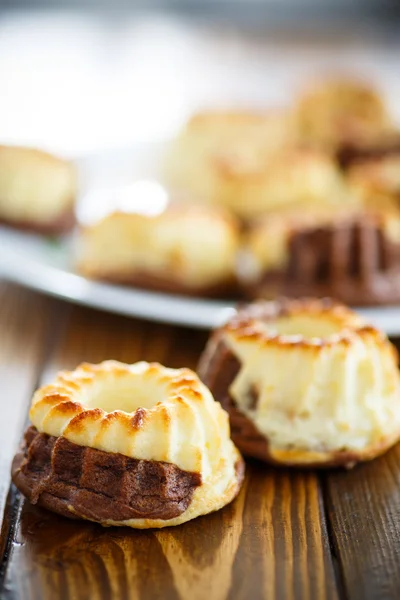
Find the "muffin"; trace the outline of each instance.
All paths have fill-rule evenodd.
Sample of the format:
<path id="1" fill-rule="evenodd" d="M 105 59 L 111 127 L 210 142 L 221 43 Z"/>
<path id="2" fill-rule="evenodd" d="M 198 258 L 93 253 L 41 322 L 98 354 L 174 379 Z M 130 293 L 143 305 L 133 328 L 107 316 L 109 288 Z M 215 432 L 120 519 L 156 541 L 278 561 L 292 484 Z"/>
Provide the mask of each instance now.
<path id="1" fill-rule="evenodd" d="M 83 364 L 74 371 L 60 373 L 53 384 L 39 389 L 33 397 L 30 413 L 31 425 L 26 432 L 22 447 L 13 461 L 12 475 L 15 485 L 33 503 L 69 518 L 86 519 L 105 525 L 125 525 L 136 528 L 162 527 L 179 524 L 223 507 L 237 495 L 243 478 L 244 466 L 241 456 L 230 439 L 228 415 L 214 399 L 209 391 L 189 369 L 169 369 L 160 365 L 141 362 L 131 365 L 107 360 L 99 365 Z"/>
<path id="2" fill-rule="evenodd" d="M 297 120 L 299 131 L 299 135 L 305 143 L 342 155 L 349 147 L 358 148 L 377 143 L 377 138 L 388 135 L 392 127 L 386 107 L 380 95 L 374 88 L 364 81 L 348 78 L 333 78 L 317 82 L 305 91 L 298 101 L 297 110 Z"/>
<path id="3" fill-rule="evenodd" d="M 239 231 L 236 221 L 229 215 L 217 209 L 186 204 L 171 204 L 164 211 L 154 215 L 136 213 L 116 212 L 105 217 L 99 222 L 81 229 L 77 251 L 77 268 L 83 275 L 92 278 L 157 290 L 167 291 L 196 296 L 229 296 L 235 288 L 235 260 L 238 243 Z"/>
<path id="4" fill-rule="evenodd" d="M 248 223 L 260 216 L 273 212 L 290 210 L 297 207 L 302 210 L 309 210 L 322 205 L 333 206 L 346 204 L 349 193 L 346 184 L 335 161 L 326 154 L 317 150 L 293 149 L 275 154 L 266 161 L 255 161 L 245 164 L 228 161 L 221 165 L 223 181 L 219 194 L 219 202 L 231 210 Z"/>
<path id="5" fill-rule="evenodd" d="M 293 147 L 295 143 L 296 133 L 292 114 L 287 110 L 263 112 L 213 112 L 197 114 L 191 119 L 178 137 L 171 145 L 165 159 L 165 176 L 168 183 L 173 189 L 186 191 L 201 201 L 226 207 L 245 217 L 257 210 L 274 202 L 273 198 L 261 200 L 259 197 L 263 192 L 260 185 L 264 170 L 273 156 Z M 257 195 L 254 210 L 252 195 Z"/>
<path id="6" fill-rule="evenodd" d="M 400 436 L 400 383 L 396 351 L 385 336 L 344 306 L 325 300 L 303 299 L 256 303 L 242 309 L 225 325 L 213 333 L 200 361 L 199 374 L 214 396 L 230 414 L 233 440 L 244 454 L 277 464 L 299 466 L 320 466 L 341 465 L 350 467 L 359 461 L 372 459 L 397 442 Z"/>
<path id="7" fill-rule="evenodd" d="M 351 305 L 388 304 L 400 301 L 400 213 L 391 206 L 368 209 L 354 205 L 342 210 L 303 212 L 292 212 L 288 214 L 270 216 L 259 221 L 250 229 L 238 263 L 239 278 L 248 297 L 272 299 L 280 295 L 298 297 L 310 294 L 316 297 L 332 296 Z"/>
<path id="8" fill-rule="evenodd" d="M 35 149 L 18 147 L 0 146 L 0 221 L 9 225 L 46 234 L 58 234 L 70 230 L 74 223 L 74 207 L 77 189 L 77 180 L 74 166 L 69 162 Z"/>

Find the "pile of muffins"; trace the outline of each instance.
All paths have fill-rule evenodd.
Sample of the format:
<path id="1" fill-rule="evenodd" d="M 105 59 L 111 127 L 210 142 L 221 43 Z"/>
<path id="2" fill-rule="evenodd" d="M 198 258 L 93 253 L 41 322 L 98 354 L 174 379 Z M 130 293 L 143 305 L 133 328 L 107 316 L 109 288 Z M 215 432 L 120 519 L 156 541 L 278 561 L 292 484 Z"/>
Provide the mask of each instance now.
<path id="1" fill-rule="evenodd" d="M 271 299 L 281 295 L 297 297 L 307 294 L 318 297 L 332 296 L 352 305 L 396 303 L 400 300 L 400 134 L 378 92 L 365 82 L 355 79 L 330 79 L 313 84 L 288 108 L 276 110 L 206 112 L 194 115 L 166 151 L 157 192 L 149 196 L 132 186 L 131 208 L 117 209 L 91 225 L 80 226 L 76 254 L 76 269 L 89 278 L 196 296 Z M 57 234 L 72 228 L 77 176 L 70 163 L 30 149 L 0 147 L 0 220 L 9 224 L 45 233 Z"/>
<path id="2" fill-rule="evenodd" d="M 106 279 L 194 295 L 274 299 L 280 295 L 298 297 L 306 294 L 318 297 L 332 296 L 352 305 L 395 303 L 400 300 L 400 204 L 396 187 L 400 180 L 400 136 L 379 94 L 363 82 L 354 80 L 321 81 L 309 89 L 289 109 L 260 112 L 211 112 L 194 115 L 169 149 L 164 162 L 164 181 L 173 198 L 181 199 L 154 218 L 116 213 L 84 231 L 78 267 L 86 276 Z M 143 240 L 139 241 L 139 228 L 143 233 Z"/>
<path id="3" fill-rule="evenodd" d="M 139 200 L 139 210 L 114 212 L 93 225 L 79 228 L 77 270 L 89 277 L 179 293 L 215 296 L 238 295 L 257 300 L 237 310 L 227 323 L 212 333 L 198 365 L 198 375 L 187 368 L 177 369 L 141 362 L 130 365 L 111 360 L 97 365 L 87 364 L 60 373 L 52 384 L 38 389 L 32 400 L 28 430 L 11 467 L 14 484 L 33 503 L 69 518 L 140 528 L 174 526 L 222 508 L 238 495 L 245 473 L 242 455 L 277 465 L 302 467 L 351 466 L 380 455 L 400 439 L 400 376 L 397 353 L 386 336 L 342 304 L 321 297 L 332 296 L 352 304 L 400 302 L 400 137 L 378 93 L 362 82 L 340 80 L 320 83 L 305 93 L 291 109 L 261 113 L 207 113 L 195 115 L 168 150 L 164 165 L 166 188 L 153 184 Z M 77 176 L 69 163 L 36 151 L 19 148 L 0 148 L 0 217 L 5 223 L 45 233 L 59 233 L 71 227 Z"/>
<path id="4" fill-rule="evenodd" d="M 237 251 L 233 261 L 239 292 L 247 298 L 273 298 L 282 294 L 293 297 L 309 294 L 317 297 L 332 296 L 352 305 L 393 303 L 400 300 L 400 136 L 379 94 L 363 82 L 352 80 L 331 80 L 318 82 L 301 96 L 294 106 L 286 110 L 261 113 L 206 113 L 193 117 L 173 146 L 167 159 L 167 176 L 172 188 L 187 190 L 213 208 L 217 206 L 229 211 L 237 220 Z"/>

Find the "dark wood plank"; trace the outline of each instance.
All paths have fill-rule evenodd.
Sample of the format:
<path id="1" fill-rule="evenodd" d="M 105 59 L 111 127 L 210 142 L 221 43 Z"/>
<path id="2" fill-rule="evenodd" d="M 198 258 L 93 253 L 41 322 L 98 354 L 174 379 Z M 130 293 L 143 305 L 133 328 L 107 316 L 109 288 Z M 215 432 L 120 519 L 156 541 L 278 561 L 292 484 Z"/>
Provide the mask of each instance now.
<path id="1" fill-rule="evenodd" d="M 26 504 L 22 512 L 21 522 L 10 567 L 7 589 L 11 598 L 42 599 L 64 598 L 69 599 L 165 599 L 222 600 L 226 598 L 332 599 L 337 598 L 328 549 L 322 543 L 317 485 L 313 474 L 304 476 L 272 471 L 266 474 L 263 467 L 254 463 L 250 465 L 245 487 L 236 501 L 221 511 L 178 527 L 157 531 L 137 531 L 115 528 L 105 529 L 89 523 L 71 522 Z"/>
<path id="2" fill-rule="evenodd" d="M 179 527 L 156 531 L 136 531 L 123 528 L 103 528 L 94 524 L 68 521 L 24 503 L 7 572 L 5 598 L 14 599 L 135 599 L 180 599 L 207 600 L 275 598 L 280 599 L 337 599 L 336 586 L 321 507 L 318 479 L 312 472 L 305 474 L 274 470 L 257 463 L 250 463 L 244 488 L 235 502 L 221 511 L 198 519 Z M 109 358 L 132 362 L 142 359 L 160 361 L 170 366 L 195 366 L 206 338 L 205 333 L 146 323 L 77 308 L 73 313 L 61 342 L 50 358 L 43 373 L 43 381 L 51 378 L 58 369 L 75 367 L 81 360 L 98 361 Z"/>
<path id="3" fill-rule="evenodd" d="M 198 358 L 207 338 L 206 332 L 174 327 L 127 318 L 82 308 L 74 308 L 64 338 L 48 361 L 42 379 L 50 380 L 59 369 L 73 368 L 83 361 L 88 362 L 98 362 L 109 359 L 119 360 L 130 363 L 140 360 L 157 361 L 175 368 L 185 366 L 195 369 Z"/>
<path id="4" fill-rule="evenodd" d="M 321 512 L 319 490 L 317 476 L 310 472 L 291 472 L 287 470 L 269 469 L 260 463 L 251 462 L 247 479 L 247 492 L 243 516 L 243 530 L 233 568 L 232 579 L 229 597 L 234 599 L 261 598 L 297 599 L 310 598 L 327 599 L 338 597 L 323 516 Z"/>
<path id="5" fill-rule="evenodd" d="M 360 466 L 349 472 L 340 471 L 329 474 L 326 478 L 326 497 L 331 530 L 347 596 L 355 600 L 398 600 L 400 596 L 400 444 L 384 456 L 372 462 Z"/>
<path id="6" fill-rule="evenodd" d="M 1 396 L 0 431 L 1 448 L 0 455 L 0 562 L 5 550 L 11 515 L 5 509 L 10 480 L 10 463 L 19 441 L 22 428 L 25 421 L 32 391 L 36 384 L 42 367 L 47 340 L 47 333 L 56 304 L 47 299 L 11 285 L 0 284 L 0 374 Z"/>

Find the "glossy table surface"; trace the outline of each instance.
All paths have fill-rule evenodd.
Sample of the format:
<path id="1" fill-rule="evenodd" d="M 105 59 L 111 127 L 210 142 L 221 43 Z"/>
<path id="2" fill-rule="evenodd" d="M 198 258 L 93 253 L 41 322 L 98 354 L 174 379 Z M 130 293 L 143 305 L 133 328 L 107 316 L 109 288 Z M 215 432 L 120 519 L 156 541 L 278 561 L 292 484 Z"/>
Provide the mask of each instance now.
<path id="1" fill-rule="evenodd" d="M 268 468 L 257 462 L 248 462 L 244 487 L 235 502 L 221 511 L 178 527 L 157 531 L 138 531 L 122 528 L 107 528 L 84 522 L 71 522 L 31 506 L 10 484 L 10 463 L 27 420 L 27 411 L 32 391 L 37 385 L 50 380 L 58 369 L 75 367 L 82 360 L 96 362 L 110 357 L 131 363 L 141 359 L 162 362 L 172 367 L 195 366 L 207 335 L 203 332 L 144 322 L 68 305 L 7 284 L 0 284 L 0 597 L 9 600 L 163 599 L 222 600 L 226 598 L 243 599 L 398 599 L 400 592 L 400 445 L 381 458 L 348 472 L 341 470 L 325 472 L 283 470 Z"/>

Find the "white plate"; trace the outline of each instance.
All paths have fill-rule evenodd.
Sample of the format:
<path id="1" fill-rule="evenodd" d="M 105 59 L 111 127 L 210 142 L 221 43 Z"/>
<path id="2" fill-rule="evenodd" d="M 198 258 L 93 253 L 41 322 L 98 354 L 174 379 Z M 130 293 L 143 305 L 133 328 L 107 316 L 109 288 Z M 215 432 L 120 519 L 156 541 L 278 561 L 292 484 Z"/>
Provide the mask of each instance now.
<path id="1" fill-rule="evenodd" d="M 70 263 L 70 248 L 71 244 L 69 238 L 57 243 L 33 235 L 16 232 L 0 227 L 0 277 L 38 291 L 81 304 L 117 313 L 159 321 L 191 326 L 201 328 L 210 328 L 220 323 L 235 311 L 233 306 L 221 301 L 213 301 L 201 299 L 192 299 L 166 294 L 149 292 L 126 287 L 91 281 L 73 272 Z"/>
<path id="2" fill-rule="evenodd" d="M 212 328 L 226 320 L 234 311 L 234 303 L 217 300 L 210 300 L 143 291 L 138 289 L 93 282 L 73 272 L 71 253 L 72 238 L 68 238 L 55 242 L 41 237 L 12 230 L 4 227 L 0 227 L 0 277 L 38 291 L 84 305 L 130 316 L 200 328 Z M 132 177 L 147 178 L 156 176 L 158 159 L 163 149 L 163 144 L 151 144 L 115 153 L 102 154 L 80 162 L 81 176 L 84 189 L 95 187 L 106 187 L 131 181 Z M 392 335 L 400 335 L 400 305 L 389 307 L 375 307 L 359 310 L 370 322 Z M 80 201 L 80 211 L 85 208 Z"/>
<path id="3" fill-rule="evenodd" d="M 70 239 L 55 243 L 37 236 L 21 233 L 0 227 L 0 275 L 9 280 L 35 290 L 77 303 L 125 315 L 145 318 L 151 320 L 190 326 L 198 328 L 211 328 L 225 321 L 234 311 L 234 303 L 185 297 L 144 291 L 136 289 L 90 281 L 74 273 L 70 266 Z M 358 309 L 370 321 L 391 335 L 400 335 L 400 307 Z"/>

